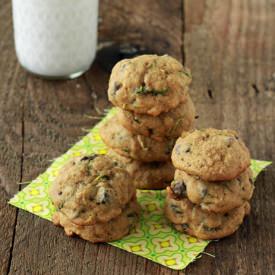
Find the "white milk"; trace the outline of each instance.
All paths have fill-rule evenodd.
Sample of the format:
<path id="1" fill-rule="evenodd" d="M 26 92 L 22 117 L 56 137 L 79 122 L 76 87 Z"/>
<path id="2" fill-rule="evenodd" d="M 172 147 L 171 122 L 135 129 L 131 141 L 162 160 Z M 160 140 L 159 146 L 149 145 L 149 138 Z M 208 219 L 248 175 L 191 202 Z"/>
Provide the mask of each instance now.
<path id="1" fill-rule="evenodd" d="M 17 57 L 24 68 L 33 73 L 41 76 L 53 78 L 73 78 L 78 76 L 88 70 L 95 57 L 96 52 L 97 36 L 98 6 L 98 0 L 13 0 L 13 13 L 14 33 Z"/>

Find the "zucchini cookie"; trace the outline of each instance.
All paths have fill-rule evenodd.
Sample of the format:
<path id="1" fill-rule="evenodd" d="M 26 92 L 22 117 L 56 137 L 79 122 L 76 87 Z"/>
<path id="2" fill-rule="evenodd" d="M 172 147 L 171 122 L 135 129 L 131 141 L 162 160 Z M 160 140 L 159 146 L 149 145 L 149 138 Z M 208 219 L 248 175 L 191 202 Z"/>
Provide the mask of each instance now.
<path id="1" fill-rule="evenodd" d="M 117 162 L 119 166 L 127 170 L 131 176 L 136 188 L 141 189 L 165 189 L 171 182 L 174 176 L 175 169 L 170 161 L 164 162 L 154 162 L 146 163 L 135 160 L 122 156 L 111 150 L 107 154 Z"/>
<path id="2" fill-rule="evenodd" d="M 250 204 L 246 202 L 240 206 L 226 213 L 217 213 L 205 211 L 199 206 L 192 203 L 186 198 L 180 199 L 180 200 L 176 198 L 172 190 L 168 186 L 165 208 L 165 214 L 168 219 L 172 222 L 177 230 L 185 233 L 199 238 L 208 240 L 213 239 L 217 239 L 225 237 L 234 233 L 239 227 L 243 221 L 245 215 L 249 214 L 250 208 Z"/>
<path id="3" fill-rule="evenodd" d="M 180 170 L 176 170 L 174 181 L 171 184 L 171 188 L 174 194 L 178 198 L 182 198 L 186 195 L 191 202 L 200 206 L 202 210 L 205 210 L 217 213 L 225 213 L 237 207 L 239 207 L 247 201 L 251 199 L 253 193 L 254 187 L 252 179 L 252 173 L 249 167 L 247 170 L 246 170 L 236 178 L 230 181 L 210 182 L 205 181 L 196 176 L 192 176 Z"/>
<path id="4" fill-rule="evenodd" d="M 169 110 L 171 111 L 161 113 L 159 116 L 152 116 L 144 114 L 140 114 L 125 110 L 119 109 L 117 118 L 120 123 L 131 132 L 149 137 L 156 140 L 162 140 L 166 138 L 178 138 L 183 131 L 188 131 L 192 129 L 195 118 L 195 110 L 194 105 L 188 93 L 186 102 L 180 103 L 176 108 Z"/>
<path id="5" fill-rule="evenodd" d="M 188 174 L 197 176 L 206 181 L 219 181 L 230 180 L 236 177 L 250 166 L 250 155 L 248 149 L 235 131 L 229 130 L 219 130 L 210 128 L 203 130 L 194 130 L 193 132 L 185 133 L 178 139 L 172 153 L 172 162 L 177 169 L 183 170 Z"/>
<path id="6" fill-rule="evenodd" d="M 76 223 L 72 220 L 67 217 L 64 213 L 60 211 L 55 213 L 53 217 L 53 222 L 55 225 L 59 225 L 63 227 L 65 231 L 66 235 L 70 236 L 77 235 L 86 240 L 90 241 L 94 243 L 101 242 L 107 242 L 120 239 L 128 234 L 130 229 L 134 226 L 137 220 L 140 210 L 139 206 L 135 199 L 132 199 L 125 207 L 122 211 L 121 214 L 105 223 L 101 222 L 94 223 L 82 225 L 81 223 Z"/>
<path id="7" fill-rule="evenodd" d="M 171 152 L 173 148 L 175 140 L 173 139 L 161 141 L 156 141 L 148 137 L 133 134 L 121 125 L 117 123 L 117 116 L 115 116 L 105 122 L 100 129 L 100 134 L 102 139 L 106 145 L 119 154 L 126 157 L 145 162 L 166 161 L 170 159 Z"/>
<path id="8" fill-rule="evenodd" d="M 53 203 L 57 210 L 53 218 L 54 223 L 64 226 L 65 232 L 71 235 L 74 233 L 92 242 L 103 241 L 110 241 L 120 236 L 125 235 L 130 229 L 130 225 L 133 221 L 125 222 L 130 212 L 136 213 L 135 218 L 138 213 L 138 207 L 135 196 L 135 188 L 128 173 L 125 169 L 119 168 L 111 158 L 103 155 L 92 155 L 76 158 L 70 161 L 62 168 L 53 184 L 50 188 L 49 193 Z M 123 220 L 124 228 L 118 227 L 114 233 L 114 235 L 110 234 L 109 229 L 110 225 L 119 222 L 115 219 Z M 97 231 L 99 227 L 102 232 L 101 236 Z M 127 230 L 125 224 L 129 225 Z M 127 209 L 131 208 L 129 213 Z M 94 232 L 88 232 L 94 229 Z"/>
<path id="9" fill-rule="evenodd" d="M 116 106 L 137 113 L 146 114 L 156 116 L 163 112 L 166 112 L 174 108 L 180 103 L 185 101 L 189 84 L 191 83 L 191 75 L 189 70 L 183 67 L 183 65 L 175 59 L 167 55 L 160 56 L 154 55 L 143 55 L 130 59 L 125 59 L 119 62 L 113 67 L 109 82 L 108 95 L 110 101 Z"/>

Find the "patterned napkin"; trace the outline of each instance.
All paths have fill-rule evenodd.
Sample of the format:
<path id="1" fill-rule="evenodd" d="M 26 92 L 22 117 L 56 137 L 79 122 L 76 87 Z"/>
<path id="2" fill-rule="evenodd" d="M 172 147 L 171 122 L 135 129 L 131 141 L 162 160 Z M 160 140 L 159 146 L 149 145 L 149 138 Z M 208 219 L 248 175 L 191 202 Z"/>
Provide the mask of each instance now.
<path id="1" fill-rule="evenodd" d="M 175 270 L 182 270 L 190 263 L 196 259 L 205 249 L 210 241 L 205 241 L 177 232 L 169 223 L 165 218 L 163 214 L 163 208 L 165 196 L 165 190 L 161 191 L 146 191 L 138 190 L 137 194 L 138 200 L 142 207 L 142 215 L 139 224 L 133 229 L 129 235 L 120 240 L 108 243 L 111 245 L 146 258 Z M 9 203 L 17 207 L 30 212 L 44 219 L 51 220 L 52 215 L 56 211 L 48 195 L 48 188 L 58 174 L 61 167 L 64 164 L 72 157 L 95 153 L 100 154 L 106 153 L 106 147 L 101 140 L 98 131 L 99 127 L 102 122 L 100 122 L 84 137 L 62 156 L 58 157 L 46 171 L 35 179 L 25 188 L 11 199 Z M 254 175 L 254 179 L 267 166 L 272 163 L 267 161 L 262 161 L 252 160 L 252 168 Z M 104 120 L 110 117 L 117 111 L 113 107 L 108 113 Z"/>

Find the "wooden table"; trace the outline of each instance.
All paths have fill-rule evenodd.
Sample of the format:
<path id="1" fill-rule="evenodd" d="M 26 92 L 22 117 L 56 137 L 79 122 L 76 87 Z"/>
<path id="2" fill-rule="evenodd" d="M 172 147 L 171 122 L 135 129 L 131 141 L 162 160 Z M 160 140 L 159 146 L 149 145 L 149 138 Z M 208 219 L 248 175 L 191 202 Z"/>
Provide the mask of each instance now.
<path id="1" fill-rule="evenodd" d="M 275 0 L 241 0 L 187 0 L 183 1 L 149 0 L 136 1 L 126 0 L 101 0 L 99 35 L 101 50 L 96 61 L 89 72 L 79 79 L 59 82 L 41 80 L 25 72 L 16 61 L 12 34 L 11 5 L 9 0 L 0 0 L 0 196 L 0 274 L 178 274 L 173 271 L 145 259 L 104 244 L 94 245 L 76 238 L 69 238 L 64 235 L 62 230 L 35 216 L 7 205 L 7 200 L 22 187 L 16 183 L 32 180 L 49 165 L 49 161 L 64 152 L 85 133 L 80 129 L 91 127 L 95 122 L 86 115 L 96 115 L 108 106 L 106 95 L 107 83 L 112 63 L 135 52 L 144 52 L 167 53 L 176 57 L 193 70 L 193 84 L 191 94 L 196 106 L 199 117 L 197 127 L 233 128 L 239 130 L 251 151 L 254 158 L 272 160 L 275 154 L 275 15 Z M 275 213 L 275 170 L 274 166 L 269 168 L 258 178 L 256 191 L 252 203 L 252 213 L 237 233 L 230 237 L 210 244 L 206 251 L 216 256 L 215 258 L 205 255 L 186 269 L 186 274 L 272 274 L 275 270 Z M 114 42 L 119 44 L 109 46 Z"/>

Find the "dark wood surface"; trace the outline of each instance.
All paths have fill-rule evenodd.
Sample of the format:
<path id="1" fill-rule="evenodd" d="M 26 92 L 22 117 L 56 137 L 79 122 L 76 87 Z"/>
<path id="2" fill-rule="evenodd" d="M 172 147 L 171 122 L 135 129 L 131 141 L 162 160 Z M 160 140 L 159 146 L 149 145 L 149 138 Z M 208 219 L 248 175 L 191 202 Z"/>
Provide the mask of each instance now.
<path id="1" fill-rule="evenodd" d="M 89 72 L 79 79 L 70 81 L 45 81 L 28 74 L 18 65 L 14 51 L 11 14 L 11 5 L 9 0 L 0 0 L 0 205 L 0 274 L 174 274 L 178 273 L 142 258 L 107 245 L 93 245 L 79 239 L 66 237 L 60 228 L 56 228 L 46 221 L 8 205 L 7 201 L 12 195 L 23 187 L 17 183 L 32 180 L 49 165 L 49 161 L 64 152 L 85 133 L 80 129 L 91 127 L 95 122 L 86 115 L 99 115 L 108 104 L 106 97 L 107 82 L 112 64 L 122 57 L 127 57 L 130 48 L 139 52 L 167 53 L 173 55 L 191 68 L 193 75 L 192 95 L 199 117 L 197 127 L 233 128 L 239 131 L 248 145 L 254 158 L 272 160 L 275 154 L 275 39 L 275 0 L 241 0 L 206 0 L 164 1 L 141 0 L 135 6 L 131 0 L 102 0 L 100 8 L 99 45 L 101 49 L 97 59 Z M 275 241 L 275 170 L 274 165 L 258 177 L 256 191 L 252 201 L 252 212 L 238 232 L 229 238 L 210 244 L 205 251 L 216 256 L 215 258 L 204 255 L 185 270 L 185 274 L 273 274 L 275 270 L 275 257 L 274 253 Z"/>

